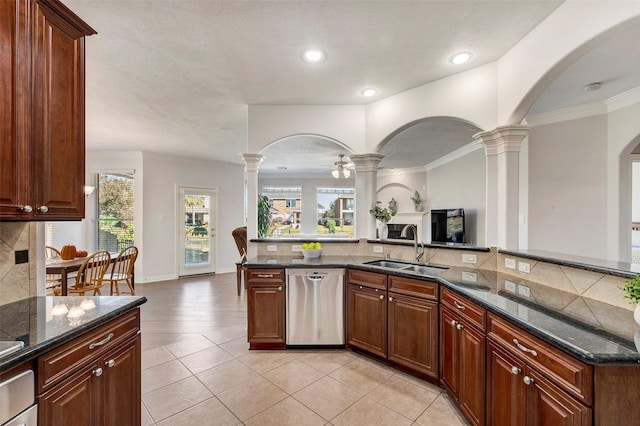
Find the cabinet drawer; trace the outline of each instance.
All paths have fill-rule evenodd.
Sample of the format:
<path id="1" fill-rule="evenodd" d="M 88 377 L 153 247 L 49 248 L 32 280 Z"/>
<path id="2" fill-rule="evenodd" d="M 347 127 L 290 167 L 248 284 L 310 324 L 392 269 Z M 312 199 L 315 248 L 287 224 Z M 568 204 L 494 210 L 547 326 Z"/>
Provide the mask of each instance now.
<path id="1" fill-rule="evenodd" d="M 270 283 L 279 282 L 283 283 L 285 280 L 285 276 L 284 269 L 247 269 L 245 278 L 247 283 Z"/>
<path id="2" fill-rule="evenodd" d="M 488 320 L 488 336 L 499 343 L 506 349 L 522 359 L 528 364 L 544 374 L 559 386 L 586 404 L 591 406 L 593 390 L 593 374 L 592 367 L 577 360 L 513 325 L 489 313 Z"/>
<path id="3" fill-rule="evenodd" d="M 384 274 L 376 273 L 353 269 L 348 269 L 348 283 L 363 285 L 372 288 L 377 288 L 383 290 L 387 290 L 387 276 Z"/>
<path id="4" fill-rule="evenodd" d="M 456 312 L 461 317 L 484 332 L 486 329 L 486 310 L 480 307 L 466 298 L 448 289 L 443 287 L 441 293 L 441 303 L 449 308 L 452 312 Z"/>
<path id="5" fill-rule="evenodd" d="M 389 276 L 389 291 L 392 291 L 403 294 L 433 300 L 438 300 L 438 283 L 430 281 L 426 281 L 402 277 L 393 276 Z"/>
<path id="6" fill-rule="evenodd" d="M 101 354 L 130 337 L 136 335 L 140 329 L 139 309 L 136 309 L 84 335 L 53 350 L 38 358 L 38 394 L 49 388 Z"/>

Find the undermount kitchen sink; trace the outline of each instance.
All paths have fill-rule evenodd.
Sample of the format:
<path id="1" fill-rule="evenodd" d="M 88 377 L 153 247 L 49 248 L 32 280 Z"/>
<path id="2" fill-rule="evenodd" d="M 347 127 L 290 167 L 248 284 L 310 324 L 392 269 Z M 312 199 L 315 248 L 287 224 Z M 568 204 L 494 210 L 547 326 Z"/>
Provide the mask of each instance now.
<path id="1" fill-rule="evenodd" d="M 399 270 L 403 271 L 412 272 L 423 275 L 428 275 L 432 276 L 436 274 L 450 268 L 445 267 L 430 265 L 422 265 L 399 262 L 386 260 L 377 260 L 375 261 L 367 262 L 368 265 L 377 266 Z"/>

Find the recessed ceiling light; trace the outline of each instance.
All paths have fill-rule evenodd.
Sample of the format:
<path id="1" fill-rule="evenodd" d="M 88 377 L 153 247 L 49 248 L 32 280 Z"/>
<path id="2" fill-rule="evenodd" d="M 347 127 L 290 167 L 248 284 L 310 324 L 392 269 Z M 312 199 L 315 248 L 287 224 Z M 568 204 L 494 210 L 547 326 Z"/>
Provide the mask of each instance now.
<path id="1" fill-rule="evenodd" d="M 583 89 L 586 92 L 590 92 L 598 90 L 601 88 L 602 84 L 601 82 L 594 82 L 584 86 Z"/>
<path id="2" fill-rule="evenodd" d="M 471 59 L 473 55 L 469 52 L 461 52 L 452 56 L 449 60 L 452 64 L 458 65 L 463 64 L 467 62 Z"/>
<path id="3" fill-rule="evenodd" d="M 373 88 L 369 88 L 365 89 L 361 92 L 363 96 L 368 97 L 370 97 L 374 96 L 377 92 L 377 90 Z"/>
<path id="4" fill-rule="evenodd" d="M 303 53 L 303 58 L 306 62 L 313 63 L 318 63 L 322 62 L 326 59 L 326 55 L 323 51 L 319 50 L 308 50 Z"/>

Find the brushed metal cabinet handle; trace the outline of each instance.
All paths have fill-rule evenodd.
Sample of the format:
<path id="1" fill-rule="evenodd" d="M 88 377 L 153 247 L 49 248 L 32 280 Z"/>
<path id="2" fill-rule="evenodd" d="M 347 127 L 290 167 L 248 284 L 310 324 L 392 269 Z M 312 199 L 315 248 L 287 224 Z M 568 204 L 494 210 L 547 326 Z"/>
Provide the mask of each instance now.
<path id="1" fill-rule="evenodd" d="M 537 352 L 535 350 L 527 348 L 521 344 L 519 343 L 517 339 L 513 339 L 513 342 L 517 348 L 526 353 L 529 353 L 533 355 L 533 356 L 537 356 Z"/>
<path id="2" fill-rule="evenodd" d="M 455 307 L 461 310 L 465 310 L 466 309 L 464 305 L 459 304 L 458 302 L 454 300 L 454 303 Z"/>
<path id="3" fill-rule="evenodd" d="M 91 350 L 99 346 L 101 346 L 109 342 L 114 335 L 114 333 L 109 333 L 109 335 L 101 341 L 92 343 L 89 345 L 89 349 Z"/>

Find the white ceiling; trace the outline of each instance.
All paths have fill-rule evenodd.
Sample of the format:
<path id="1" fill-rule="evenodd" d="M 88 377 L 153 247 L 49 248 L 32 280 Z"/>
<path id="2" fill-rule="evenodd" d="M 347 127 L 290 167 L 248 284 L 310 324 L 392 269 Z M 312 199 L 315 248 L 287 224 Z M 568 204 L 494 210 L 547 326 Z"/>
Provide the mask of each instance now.
<path id="1" fill-rule="evenodd" d="M 242 164 L 238 153 L 246 151 L 247 113 L 248 104 L 364 104 L 496 60 L 560 5 L 561 1 L 297 1 L 167 1 L 64 0 L 65 4 L 99 32 L 87 39 L 87 150 L 139 150 L 217 160 Z M 443 119 L 425 121 L 418 127 L 403 131 L 382 149 L 385 167 L 424 165 L 470 142 L 471 131 L 466 123 Z M 264 151 L 267 159 L 261 168 L 331 168 L 344 148 L 317 137 L 311 149 L 305 140 L 276 144 Z M 537 113 L 576 101 L 564 87 L 577 82 L 569 75 L 566 82 L 533 106 Z M 327 52 L 328 59 L 323 64 L 309 64 L 301 60 L 301 52 L 313 46 Z M 474 59 L 464 66 L 452 66 L 447 59 L 460 50 L 473 50 Z M 360 90 L 372 86 L 380 91 L 374 98 L 362 98 Z M 608 64 L 591 60 L 582 65 L 594 71 Z M 605 67 L 622 72 L 618 62 Z M 591 71 L 587 78 L 605 81 Z M 628 80 L 615 90 L 635 84 Z"/>

